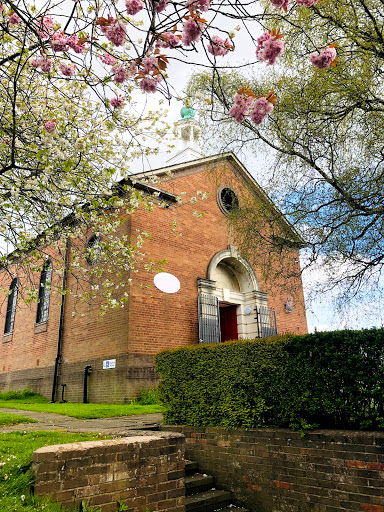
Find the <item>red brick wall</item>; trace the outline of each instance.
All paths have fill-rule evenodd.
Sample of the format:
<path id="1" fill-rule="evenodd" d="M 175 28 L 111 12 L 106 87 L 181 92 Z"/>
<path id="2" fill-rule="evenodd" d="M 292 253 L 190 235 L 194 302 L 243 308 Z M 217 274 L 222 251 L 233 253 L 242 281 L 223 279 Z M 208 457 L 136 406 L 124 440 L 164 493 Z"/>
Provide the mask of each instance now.
<path id="1" fill-rule="evenodd" d="M 206 278 L 208 265 L 215 254 L 226 249 L 234 241 L 229 233 L 227 219 L 218 206 L 216 198 L 217 187 L 222 183 L 229 185 L 240 195 L 248 193 L 243 184 L 227 166 L 213 169 L 204 169 L 201 173 L 182 176 L 177 175 L 169 183 L 160 185 L 176 194 L 189 191 L 183 200 L 186 204 L 178 208 L 172 208 L 157 212 L 144 212 L 132 218 L 132 229 L 146 230 L 150 225 L 151 240 L 145 243 L 147 252 L 154 260 L 167 259 L 165 270 L 177 276 L 181 283 L 181 289 L 177 294 L 169 295 L 162 293 L 153 286 L 153 274 L 138 273 L 132 286 L 129 313 L 130 334 L 129 351 L 154 354 L 165 348 L 172 348 L 198 342 L 197 293 L 197 278 Z M 266 283 L 260 271 L 255 268 L 261 291 L 267 291 L 269 296 L 268 305 L 276 309 L 278 332 L 307 333 L 302 284 L 298 277 L 292 279 L 296 306 L 292 313 L 287 313 L 284 307 L 287 300 L 287 287 L 277 280 Z M 187 203 L 189 197 L 196 195 L 196 191 L 206 192 L 210 195 L 206 201 L 199 200 L 196 204 Z M 177 219 L 177 231 L 183 236 L 176 236 L 171 230 L 173 219 Z M 298 258 L 298 253 L 292 253 L 287 265 L 297 265 L 294 260 Z M 194 211 L 204 211 L 204 217 L 200 219 L 193 215 Z M 145 312 L 150 311 L 150 322 Z"/>
<path id="2" fill-rule="evenodd" d="M 47 496 L 62 503 L 66 508 L 78 510 L 83 500 L 87 506 L 93 506 L 105 512 L 115 512 L 118 508 L 117 503 L 119 499 L 128 509 L 137 512 L 145 512 L 147 508 L 161 512 L 185 512 L 184 455 L 184 437 L 178 434 L 166 433 L 155 434 L 148 436 L 139 436 L 113 440 L 84 442 L 43 447 L 34 452 L 32 469 L 35 475 L 35 494 Z"/>
<path id="3" fill-rule="evenodd" d="M 177 276 L 182 284 L 177 294 L 164 294 L 153 285 L 154 273 L 141 270 L 126 277 L 132 277 L 129 300 L 123 309 L 109 309 L 101 318 L 99 307 L 79 302 L 72 295 L 67 295 L 65 301 L 65 323 L 62 347 L 62 359 L 59 371 L 62 383 L 67 383 L 68 397 L 81 397 L 81 382 L 82 368 L 93 361 L 99 374 L 92 376 L 97 401 L 108 401 L 108 396 L 117 402 L 129 397 L 143 384 L 142 380 L 126 382 L 129 369 L 127 358 L 116 371 L 116 376 L 102 372 L 102 360 L 116 357 L 120 361 L 127 355 L 140 355 L 152 356 L 162 349 L 198 343 L 197 290 L 197 278 L 205 278 L 211 258 L 234 242 L 229 232 L 227 219 L 218 206 L 216 198 L 217 187 L 221 184 L 229 185 L 242 197 L 249 193 L 237 170 L 228 162 L 203 167 L 195 166 L 177 174 L 160 186 L 177 195 L 187 192 L 182 205 L 173 205 L 165 210 L 156 206 L 152 212 L 140 210 L 130 217 L 121 229 L 126 236 L 144 230 L 152 235 L 143 245 L 144 259 L 167 260 L 164 270 Z M 2 390 L 14 387 L 24 387 L 22 375 L 25 375 L 25 384 L 30 386 L 32 370 L 36 379 L 46 379 L 47 373 L 52 376 L 57 344 L 60 306 L 58 297 L 52 294 L 48 323 L 35 329 L 36 304 L 26 307 L 16 314 L 15 328 L 12 336 L 4 338 L 0 344 L 0 386 Z M 284 307 L 287 297 L 286 283 L 268 276 L 264 277 L 260 269 L 255 268 L 261 291 L 268 292 L 268 305 L 276 309 L 278 332 L 306 333 L 307 329 L 301 280 L 297 277 L 292 280 L 296 307 L 292 313 L 287 313 Z M 198 192 L 208 193 L 208 199 L 192 204 L 188 200 Z M 287 268 L 296 265 L 297 253 L 291 253 L 286 263 Z M 4 300 L 0 314 L 0 333 L 3 328 L 6 305 Z M 69 275 L 67 287 L 76 290 L 76 279 Z M 204 212 L 204 218 L 194 216 L 193 211 Z M 176 233 L 172 229 L 173 220 L 177 221 Z M 45 384 L 39 388 L 50 388 Z"/>
<path id="4" fill-rule="evenodd" d="M 13 333 L 7 335 L 3 335 L 4 329 L 7 300 L 2 301 L 0 312 L 0 375 L 3 374 L 33 368 L 44 368 L 53 364 L 56 355 L 57 337 L 59 325 L 59 316 L 60 308 L 59 303 L 61 299 L 53 290 L 50 299 L 49 319 L 46 323 L 35 326 L 36 319 L 37 305 L 35 301 L 28 305 L 24 304 L 20 295 L 26 291 L 23 287 L 23 277 L 21 277 L 21 290 L 18 297 L 18 308 L 16 312 Z M 35 286 L 37 289 L 40 277 L 39 273 L 35 273 L 34 278 Z"/>
<path id="5" fill-rule="evenodd" d="M 217 486 L 232 491 L 235 498 L 254 512 L 300 512 L 304 511 L 323 512 L 384 512 L 384 432 L 335 431 L 325 430 L 309 432 L 303 434 L 284 429 L 228 430 L 221 428 L 204 428 L 181 426 L 162 426 L 164 430 L 180 432 L 186 436 L 186 457 L 199 462 L 199 471 L 213 475 Z"/>

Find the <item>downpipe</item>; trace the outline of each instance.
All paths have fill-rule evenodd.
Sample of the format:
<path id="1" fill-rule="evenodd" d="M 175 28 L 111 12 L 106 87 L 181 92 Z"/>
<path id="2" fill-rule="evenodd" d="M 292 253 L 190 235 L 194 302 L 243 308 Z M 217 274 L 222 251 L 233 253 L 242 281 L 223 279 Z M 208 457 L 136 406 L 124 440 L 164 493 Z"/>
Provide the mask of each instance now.
<path id="1" fill-rule="evenodd" d="M 86 365 L 84 369 L 84 374 L 83 393 L 83 403 L 88 403 L 88 377 L 90 374 L 92 370 L 92 366 L 90 365 Z"/>
<path id="2" fill-rule="evenodd" d="M 55 361 L 52 388 L 51 403 L 55 403 L 58 383 L 58 371 L 62 356 L 62 345 L 64 326 L 64 314 L 65 292 L 67 281 L 69 249 L 69 237 L 67 237 L 65 251 L 64 268 L 62 280 L 62 297 L 60 311 L 59 325 L 57 345 L 57 351 Z"/>

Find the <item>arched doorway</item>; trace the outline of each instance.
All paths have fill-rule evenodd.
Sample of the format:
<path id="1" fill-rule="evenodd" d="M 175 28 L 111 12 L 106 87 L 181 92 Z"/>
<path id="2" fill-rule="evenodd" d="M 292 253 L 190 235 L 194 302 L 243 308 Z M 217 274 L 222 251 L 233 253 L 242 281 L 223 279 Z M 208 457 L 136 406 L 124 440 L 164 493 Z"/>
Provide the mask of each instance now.
<path id="1" fill-rule="evenodd" d="M 237 313 L 238 305 L 229 302 L 223 301 L 219 301 L 219 313 L 221 342 L 238 339 L 238 328 Z M 216 283 L 216 289 L 225 289 L 231 291 L 229 292 L 241 293 L 239 281 L 231 263 L 231 258 L 221 260 L 212 271 L 212 275 L 213 279 Z"/>
<path id="2" fill-rule="evenodd" d="M 208 266 L 206 278 L 198 279 L 199 336 L 199 343 L 214 343 L 241 338 L 254 338 L 260 336 L 260 312 L 268 310 L 267 305 L 267 294 L 260 291 L 258 281 L 253 267 L 239 255 L 235 247 L 229 246 L 227 250 L 221 251 L 214 256 Z M 272 324 L 268 318 L 268 328 Z M 276 331 L 273 327 L 271 332 Z"/>

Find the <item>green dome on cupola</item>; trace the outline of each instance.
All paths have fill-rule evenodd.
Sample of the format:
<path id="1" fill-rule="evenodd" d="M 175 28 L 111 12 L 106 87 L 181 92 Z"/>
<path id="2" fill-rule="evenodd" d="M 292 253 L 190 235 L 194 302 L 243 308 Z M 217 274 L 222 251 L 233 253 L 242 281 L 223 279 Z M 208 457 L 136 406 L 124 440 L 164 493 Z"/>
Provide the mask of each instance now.
<path id="1" fill-rule="evenodd" d="M 195 110 L 191 107 L 183 106 L 180 112 L 180 113 L 183 120 L 186 119 L 193 119 L 195 114 Z"/>
<path id="2" fill-rule="evenodd" d="M 198 122 L 195 118 L 195 110 L 192 106 L 192 99 L 187 97 L 183 99 L 183 106 L 180 111 L 181 119 L 180 119 L 174 123 L 175 129 L 174 133 L 177 140 L 177 153 L 168 160 L 167 161 L 167 165 L 174 165 L 199 159 L 204 157 L 199 144 L 199 139 L 201 128 Z"/>

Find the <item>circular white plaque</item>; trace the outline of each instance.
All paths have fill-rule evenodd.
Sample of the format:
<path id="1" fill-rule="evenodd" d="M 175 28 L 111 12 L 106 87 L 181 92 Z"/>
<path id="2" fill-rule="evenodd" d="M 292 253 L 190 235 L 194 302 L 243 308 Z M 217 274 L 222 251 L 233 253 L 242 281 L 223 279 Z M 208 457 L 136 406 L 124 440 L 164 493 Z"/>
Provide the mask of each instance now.
<path id="1" fill-rule="evenodd" d="M 177 277 L 169 273 L 162 272 L 154 275 L 154 283 L 157 288 L 161 291 L 167 293 L 175 293 L 179 291 L 180 287 L 180 282 Z"/>

